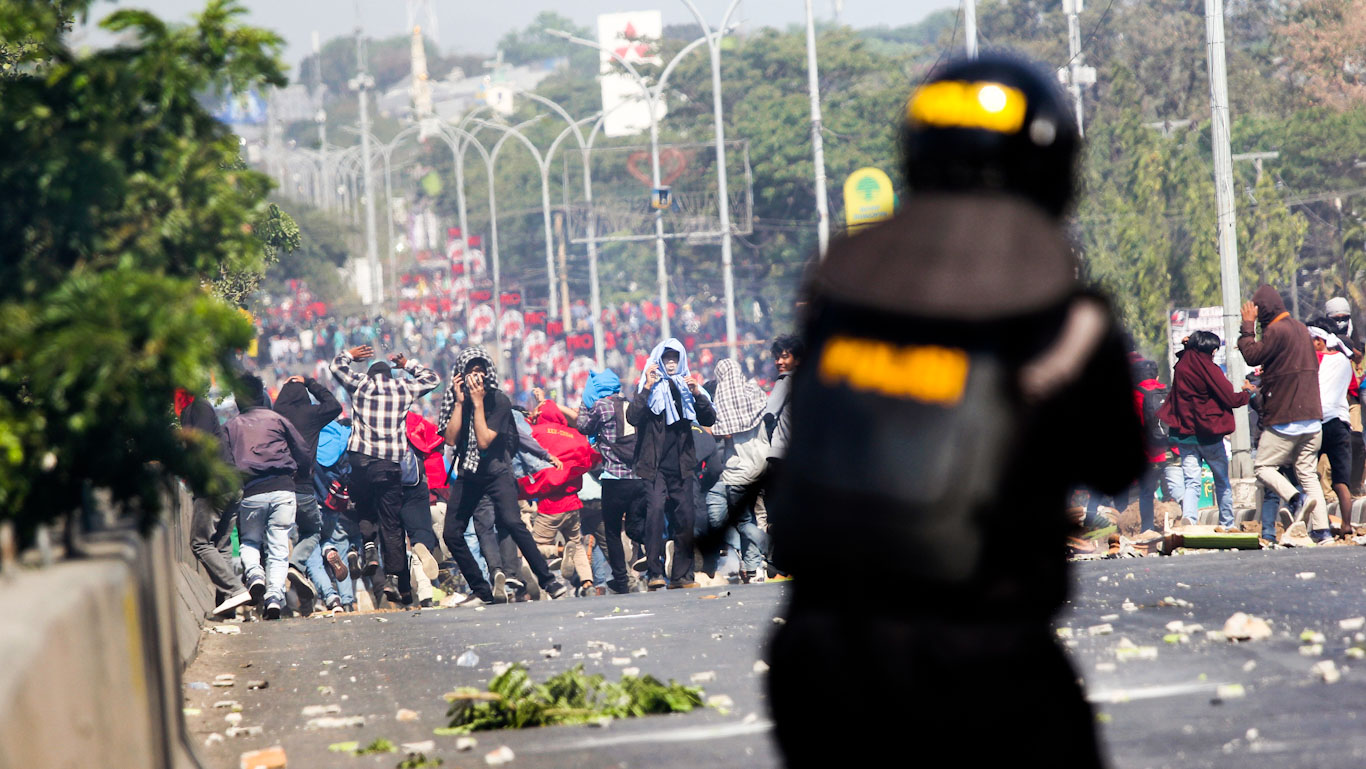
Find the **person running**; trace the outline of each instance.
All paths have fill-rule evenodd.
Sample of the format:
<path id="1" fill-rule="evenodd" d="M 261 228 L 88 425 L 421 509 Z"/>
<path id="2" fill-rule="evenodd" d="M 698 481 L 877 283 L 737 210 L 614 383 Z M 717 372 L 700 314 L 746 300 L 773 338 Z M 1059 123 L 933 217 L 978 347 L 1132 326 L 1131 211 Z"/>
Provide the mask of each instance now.
<path id="1" fill-rule="evenodd" d="M 1308 327 L 1319 362 L 1320 398 L 1323 410 L 1321 456 L 1326 456 L 1329 462 L 1331 486 L 1337 498 L 1342 538 L 1349 538 L 1352 534 L 1352 494 L 1350 490 L 1352 450 L 1352 435 L 1348 402 L 1348 392 L 1353 383 L 1351 349 L 1331 331 L 1331 321 L 1325 317 L 1309 321 Z"/>
<path id="2" fill-rule="evenodd" d="M 299 539 L 292 552 L 290 576 L 300 597 L 301 613 L 311 613 L 311 594 L 321 593 L 327 608 L 334 611 L 341 609 L 341 599 L 331 587 L 331 581 L 320 560 L 310 558 L 324 537 L 324 521 L 314 487 L 314 460 L 301 464 L 295 476 L 296 517 Z M 281 387 L 274 402 L 274 410 L 292 423 L 306 442 L 310 457 L 316 458 L 319 435 L 325 427 L 342 414 L 342 406 L 331 392 L 313 377 L 291 376 Z"/>
<path id="3" fill-rule="evenodd" d="M 440 385 L 440 377 L 423 365 L 400 354 L 390 356 L 393 365 L 412 374 L 412 381 L 396 378 L 389 363 L 377 361 L 364 374 L 353 371 L 350 365 L 374 357 L 373 347 L 363 345 L 338 354 L 330 367 L 334 376 L 351 395 L 353 404 L 353 424 L 348 446 L 350 457 L 350 495 L 356 506 L 362 535 L 366 537 L 364 575 L 373 574 L 379 566 L 374 541 L 374 529 L 377 525 L 385 573 L 383 593 L 387 600 L 396 604 L 412 592 L 401 514 L 402 490 L 400 464 L 411 451 L 406 431 L 406 415 L 416 401 Z"/>
<path id="4" fill-rule="evenodd" d="M 215 606 L 211 613 L 215 616 L 228 615 L 251 600 L 251 596 L 232 568 L 231 535 L 236 519 L 240 487 L 215 496 L 194 495 L 190 532 L 190 549 L 204 568 L 216 591 Z M 233 464 L 224 429 L 207 399 L 196 396 L 181 388 L 174 393 L 174 407 L 183 431 L 200 439 L 211 439 L 217 442 L 218 457 L 226 464 Z"/>
<path id="5" fill-rule="evenodd" d="M 1234 431 L 1234 409 L 1248 405 L 1250 394 L 1245 390 L 1235 390 L 1221 369 L 1214 363 L 1213 354 L 1223 345 L 1218 336 L 1208 331 L 1195 331 L 1188 337 L 1173 369 L 1171 389 L 1156 417 L 1168 427 L 1171 440 L 1180 451 L 1184 490 L 1181 501 L 1183 519 L 1190 525 L 1198 522 L 1200 490 L 1203 480 L 1201 461 L 1208 466 L 1213 477 L 1220 526 L 1231 527 L 1234 523 L 1228 456 L 1223 438 Z M 1263 536 L 1271 541 L 1275 540 L 1274 528 L 1270 537 Z"/>
<path id="6" fill-rule="evenodd" d="M 305 440 L 287 419 L 269 408 L 263 382 L 256 375 L 246 374 L 235 394 L 240 414 L 226 423 L 227 445 L 234 464 L 243 477 L 238 523 L 241 555 L 248 590 L 254 603 L 264 602 L 264 618 L 272 620 L 280 618 L 284 604 L 290 553 L 290 535 L 295 523 L 296 508 L 295 477 L 300 465 L 314 461 Z M 263 542 L 266 547 L 264 560 L 262 556 Z"/>
<path id="7" fill-rule="evenodd" d="M 1242 322 L 1237 346 L 1247 364 L 1261 368 L 1262 431 L 1254 464 L 1257 480 L 1285 502 L 1291 519 L 1305 518 L 1313 541 L 1320 542 L 1332 539 L 1322 488 L 1318 480 L 1316 466 L 1323 439 L 1317 356 L 1306 326 L 1290 316 L 1278 292 L 1270 286 L 1263 284 L 1241 308 Z M 1281 472 L 1281 467 L 1291 467 L 1299 483 L 1299 490 Z M 1261 325 L 1261 340 L 1256 337 L 1256 325 Z"/>
<path id="8" fill-rule="evenodd" d="M 725 535 L 741 558 L 740 581 L 746 583 L 762 578 L 760 573 L 768 547 L 768 536 L 758 527 L 755 509 L 758 494 L 747 494 L 751 487 L 759 483 L 765 471 L 769 442 L 763 421 L 767 399 L 758 385 L 744 377 L 736 360 L 727 358 L 718 361 L 715 370 L 717 380 L 715 404 L 716 420 L 712 432 L 724 445 L 724 466 L 718 483 L 708 490 L 706 498 L 710 521 L 726 526 Z M 728 512 L 734 507 L 733 519 Z"/>
<path id="9" fill-rule="evenodd" d="M 573 411 L 575 426 L 580 432 L 596 441 L 596 446 L 603 459 L 602 471 L 599 481 L 602 488 L 601 511 L 607 557 L 612 574 L 608 587 L 613 593 L 627 593 L 630 587 L 629 575 L 622 535 L 627 519 L 643 518 L 646 501 L 646 482 L 633 470 L 636 438 L 635 427 L 625 417 L 630 401 L 622 396 L 620 378 L 611 369 L 590 373 L 580 408 Z M 586 514 L 582 523 L 585 531 L 597 531 L 596 521 Z"/>
<path id="10" fill-rule="evenodd" d="M 594 546 L 592 530 L 581 528 L 581 511 L 585 508 L 578 495 L 583 485 L 582 477 L 602 459 L 582 434 L 568 424 L 566 416 L 556 403 L 546 400 L 538 387 L 535 392 L 540 401 L 532 415 L 533 438 L 548 450 L 554 460 L 553 466 L 519 479 L 520 497 L 536 501 L 536 511 L 533 517 L 533 536 L 543 555 L 549 558 L 556 556 L 556 536 L 562 536 L 565 542 L 563 560 L 570 565 L 579 582 L 579 595 L 591 595 L 594 585 L 590 557 Z"/>
<path id="11" fill-rule="evenodd" d="M 697 376 L 689 374 L 684 345 L 677 338 L 668 338 L 652 350 L 639 383 L 637 393 L 626 412 L 626 419 L 638 432 L 635 448 L 634 470 L 646 483 L 647 498 L 645 540 L 648 589 L 694 587 L 694 489 L 697 460 L 692 431 L 693 422 L 708 428 L 715 423 L 715 411 Z M 666 524 L 673 550 L 672 567 L 667 583 L 664 574 L 664 549 Z"/>
<path id="12" fill-rule="evenodd" d="M 442 539 L 469 586 L 472 594 L 460 605 L 475 605 L 507 602 L 507 579 L 520 573 L 520 565 L 487 536 L 480 536 L 480 548 L 488 567 L 492 585 L 479 568 L 465 540 L 465 532 L 481 500 L 488 499 L 492 505 L 498 540 L 510 540 L 522 554 L 543 591 L 553 599 L 563 597 L 568 591 L 564 584 L 554 577 L 520 516 L 512 462 L 517 444 L 517 434 L 510 400 L 499 388 L 492 357 L 482 346 L 463 349 L 453 367 L 436 426 L 453 452 L 452 467 L 457 476 L 452 482 Z"/>

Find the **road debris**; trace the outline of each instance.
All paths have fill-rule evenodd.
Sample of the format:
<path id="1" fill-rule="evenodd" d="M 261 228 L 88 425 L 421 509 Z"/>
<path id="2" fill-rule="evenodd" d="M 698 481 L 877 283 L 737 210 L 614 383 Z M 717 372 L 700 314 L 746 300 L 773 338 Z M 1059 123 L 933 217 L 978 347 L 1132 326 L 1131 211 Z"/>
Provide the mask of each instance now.
<path id="1" fill-rule="evenodd" d="M 1325 635 L 1321 632 L 1304 629 L 1299 637 L 1300 643 L 1311 644 L 1321 644 L 1325 643 L 1326 639 Z"/>
<path id="2" fill-rule="evenodd" d="M 479 657 L 471 648 L 459 656 L 456 661 L 456 665 L 463 667 L 474 667 L 478 665 L 479 661 Z"/>
<path id="3" fill-rule="evenodd" d="M 1316 578 L 1316 573 L 1314 572 L 1307 571 L 1298 573 L 1295 576 L 1297 579 L 1305 581 L 1312 580 Z"/>
<path id="4" fill-rule="evenodd" d="M 386 738 L 377 738 L 366 746 L 356 749 L 354 754 L 358 756 L 388 753 L 397 753 L 398 749 L 396 745 Z"/>
<path id="5" fill-rule="evenodd" d="M 1242 612 L 1236 612 L 1226 622 L 1223 629 L 1224 636 L 1231 641 L 1256 641 L 1271 637 L 1272 631 L 1268 622 L 1262 618 Z"/>
<path id="6" fill-rule="evenodd" d="M 768 664 L 762 660 L 756 660 L 752 667 L 753 673 L 757 675 L 766 674 L 770 669 Z"/>
<path id="7" fill-rule="evenodd" d="M 340 713 L 341 709 L 340 705 L 313 705 L 302 708 L 301 715 L 307 718 L 313 718 L 322 716 L 335 715 Z"/>
<path id="8" fill-rule="evenodd" d="M 406 708 L 398 710 L 395 717 L 398 722 L 414 722 L 418 720 L 419 716 L 418 712 Z"/>
<path id="9" fill-rule="evenodd" d="M 212 628 L 213 632 L 221 634 L 241 634 L 241 628 L 236 625 L 217 625 Z"/>
<path id="10" fill-rule="evenodd" d="M 695 673 L 690 676 L 691 683 L 697 684 L 714 682 L 716 679 L 716 675 L 714 671 L 702 671 L 704 672 Z"/>
<path id="11" fill-rule="evenodd" d="M 1167 596 L 1156 604 L 1160 607 L 1169 607 L 1190 608 L 1194 605 L 1189 601 L 1171 596 Z"/>
<path id="12" fill-rule="evenodd" d="M 268 688 L 269 684 L 267 680 L 248 680 L 245 687 L 249 690 L 259 690 Z"/>
<path id="13" fill-rule="evenodd" d="M 648 652 L 645 648 L 641 648 L 633 651 L 630 655 L 634 658 L 642 658 L 648 656 Z"/>
<path id="14" fill-rule="evenodd" d="M 1299 647 L 1299 653 L 1303 656 L 1321 656 L 1323 649 L 1322 644 L 1307 644 Z"/>
<path id="15" fill-rule="evenodd" d="M 514 752 L 508 746 L 504 745 L 486 754 L 484 758 L 486 763 L 491 766 L 500 766 L 511 762 L 516 759 Z"/>
<path id="16" fill-rule="evenodd" d="M 354 727 L 359 727 L 364 725 L 365 721 L 364 716 L 336 717 L 329 716 L 310 719 L 306 724 L 306 728 L 311 729 L 324 729 Z"/>
<path id="17" fill-rule="evenodd" d="M 550 649 L 544 649 L 539 652 L 542 655 L 547 659 L 553 659 L 561 656 L 561 651 L 558 649 L 552 648 Z"/>
<path id="18" fill-rule="evenodd" d="M 1366 626 L 1366 617 L 1354 617 L 1356 618 L 1344 619 L 1339 621 L 1340 628 L 1345 631 L 1357 631 L 1362 630 L 1363 626 Z"/>
<path id="19" fill-rule="evenodd" d="M 622 669 L 622 673 L 623 677 L 639 677 L 640 673 L 640 669 L 637 667 L 627 667 Z"/>
<path id="20" fill-rule="evenodd" d="M 473 750 L 473 748 L 477 746 L 478 742 L 476 738 L 467 736 L 464 736 L 457 739 L 455 749 L 460 752 L 467 752 Z"/>
<path id="21" fill-rule="evenodd" d="M 426 740 L 424 741 L 400 744 L 401 750 L 406 753 L 426 753 L 436 750 L 436 744 L 434 740 Z"/>
<path id="22" fill-rule="evenodd" d="M 225 741 L 224 735 L 216 732 L 208 735 L 204 742 L 204 747 L 210 747 L 221 744 Z"/>
<path id="23" fill-rule="evenodd" d="M 328 746 L 328 750 L 332 752 L 355 754 L 359 747 L 359 741 L 344 741 L 342 742 L 333 743 Z"/>
<path id="24" fill-rule="evenodd" d="M 257 736 L 263 734 L 263 727 L 259 726 L 239 727 L 241 726 L 232 726 L 225 730 L 227 736 L 233 738 L 243 736 Z"/>
<path id="25" fill-rule="evenodd" d="M 194 690 L 208 690 L 212 688 L 209 684 L 204 682 L 193 681 L 186 684 L 186 688 Z"/>
<path id="26" fill-rule="evenodd" d="M 734 701 L 730 696 L 723 694 L 718 694 L 708 698 L 706 704 L 711 707 L 726 714 L 734 708 Z"/>
<path id="27" fill-rule="evenodd" d="M 229 712 L 224 718 L 225 722 L 232 726 L 237 726 L 243 720 L 243 714 L 239 712 Z"/>
<path id="28" fill-rule="evenodd" d="M 240 757 L 240 769 L 284 769 L 287 765 L 286 753 L 282 746 L 276 746 L 242 753 Z"/>
<path id="29" fill-rule="evenodd" d="M 1341 673 L 1332 660 L 1322 660 L 1311 667 L 1311 673 L 1327 684 L 1332 684 L 1337 682 L 1341 677 Z"/>
<path id="30" fill-rule="evenodd" d="M 1231 684 L 1222 684 L 1217 687 L 1215 697 L 1212 702 L 1219 705 L 1222 701 L 1241 698 L 1247 695 L 1243 684 L 1233 683 Z"/>
<path id="31" fill-rule="evenodd" d="M 611 659 L 611 664 L 615 666 L 620 666 L 629 665 L 631 662 L 631 658 L 627 657 L 615 657 Z"/>
<path id="32" fill-rule="evenodd" d="M 239 702 L 235 700 L 220 700 L 213 703 L 212 707 L 215 709 L 230 708 L 236 711 L 240 711 L 241 707 Z"/>
<path id="33" fill-rule="evenodd" d="M 1089 636 L 1108 635 L 1113 633 L 1113 628 L 1111 624 L 1107 623 L 1091 626 L 1086 629 Z"/>

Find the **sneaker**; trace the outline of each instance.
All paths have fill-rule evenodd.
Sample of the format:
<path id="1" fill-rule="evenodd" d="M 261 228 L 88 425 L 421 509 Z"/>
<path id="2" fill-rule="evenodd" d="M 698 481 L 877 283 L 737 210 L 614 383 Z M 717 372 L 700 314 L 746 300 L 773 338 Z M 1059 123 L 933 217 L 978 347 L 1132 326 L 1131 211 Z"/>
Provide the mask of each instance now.
<path id="1" fill-rule="evenodd" d="M 347 613 L 355 613 L 357 610 L 356 604 L 354 603 L 346 603 L 342 605 L 343 611 Z"/>
<path id="2" fill-rule="evenodd" d="M 556 557 L 548 560 L 547 563 L 548 568 L 552 571 L 560 569 L 563 563 L 563 557 Z"/>
<path id="3" fill-rule="evenodd" d="M 473 608 L 492 605 L 494 602 L 491 596 L 487 598 L 472 594 L 455 604 L 455 608 Z"/>
<path id="4" fill-rule="evenodd" d="M 301 603 L 305 601 L 311 602 L 317 597 L 317 591 L 311 580 L 295 565 L 290 564 L 287 573 L 288 585 L 296 591 Z"/>
<path id="5" fill-rule="evenodd" d="M 505 603 L 508 601 L 507 588 L 508 579 L 502 570 L 495 570 L 493 574 L 492 595 L 492 600 L 497 603 Z"/>
<path id="6" fill-rule="evenodd" d="M 248 590 L 252 605 L 259 605 L 264 598 L 266 589 L 264 577 L 258 574 L 249 579 Z"/>
<path id="7" fill-rule="evenodd" d="M 347 563 L 349 567 L 349 576 L 359 578 L 361 571 L 361 567 L 359 554 L 354 550 L 350 550 L 347 555 Z"/>
<path id="8" fill-rule="evenodd" d="M 564 583 L 558 580 L 555 580 L 542 586 L 542 591 L 549 596 L 552 600 L 561 598 L 568 593 L 568 588 Z"/>
<path id="9" fill-rule="evenodd" d="M 665 588 L 668 584 L 666 580 L 662 578 L 651 578 L 647 584 L 648 590 L 652 592 L 662 588 Z"/>
<path id="10" fill-rule="evenodd" d="M 326 600 L 326 608 L 334 615 L 342 611 L 342 604 L 339 596 L 334 595 Z"/>
<path id="11" fill-rule="evenodd" d="M 420 608 L 431 608 L 434 606 L 433 599 L 429 598 L 423 598 L 419 603 Z"/>
<path id="12" fill-rule="evenodd" d="M 1319 529 L 1311 532 L 1311 540 L 1317 544 L 1333 541 L 1334 537 L 1331 529 Z"/>
<path id="13" fill-rule="evenodd" d="M 372 542 L 368 542 L 364 544 L 364 566 L 360 572 L 365 576 L 371 576 L 379 569 L 378 547 Z"/>
<path id="14" fill-rule="evenodd" d="M 264 618 L 267 620 L 280 620 L 282 609 L 281 603 L 276 600 L 272 599 L 266 602 L 264 612 Z"/>
<path id="15" fill-rule="evenodd" d="M 385 601 L 392 604 L 397 604 L 401 602 L 402 598 L 398 583 L 397 576 L 391 574 L 386 577 L 384 583 L 381 593 Z"/>
<path id="16" fill-rule="evenodd" d="M 224 600 L 212 610 L 212 615 L 234 614 L 237 608 L 245 604 L 252 602 L 252 594 L 244 589 L 230 596 Z"/>
<path id="17" fill-rule="evenodd" d="M 334 549 L 328 549 L 324 555 L 324 561 L 332 576 L 339 582 L 348 578 L 349 572 L 346 563 L 344 563 L 339 553 Z"/>
<path id="18" fill-rule="evenodd" d="M 609 581 L 607 584 L 607 588 L 614 594 L 622 595 L 630 593 L 630 586 L 629 582 L 623 582 Z"/>
<path id="19" fill-rule="evenodd" d="M 428 581 L 433 581 L 437 579 L 440 570 L 439 565 L 427 547 L 421 543 L 415 543 L 411 549 L 413 554 L 417 559 L 421 565 L 422 570 Z"/>
<path id="20" fill-rule="evenodd" d="M 671 590 L 676 589 L 687 589 L 696 588 L 700 586 L 698 582 L 692 581 L 681 581 L 677 582 L 669 582 L 667 588 Z"/>
<path id="21" fill-rule="evenodd" d="M 584 580 L 575 591 L 576 597 L 591 597 L 597 595 L 597 594 L 594 584 L 591 580 Z"/>

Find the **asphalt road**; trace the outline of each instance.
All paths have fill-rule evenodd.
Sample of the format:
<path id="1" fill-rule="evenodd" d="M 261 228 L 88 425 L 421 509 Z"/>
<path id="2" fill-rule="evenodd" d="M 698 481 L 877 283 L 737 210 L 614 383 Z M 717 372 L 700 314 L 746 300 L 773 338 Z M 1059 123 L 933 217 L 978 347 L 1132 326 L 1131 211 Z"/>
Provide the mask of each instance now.
<path id="1" fill-rule="evenodd" d="M 242 705 L 242 726 L 263 726 L 264 732 L 198 748 L 206 767 L 238 767 L 241 752 L 272 745 L 285 746 L 291 767 L 395 766 L 402 755 L 350 757 L 326 751 L 333 742 L 385 738 L 400 743 L 434 740 L 446 767 L 484 767 L 483 754 L 505 744 L 517 755 L 511 767 L 777 767 L 762 690 L 763 674 L 753 670 L 787 588 L 765 584 L 690 590 L 492 607 L 479 611 L 456 609 L 244 624 L 240 635 L 206 635 L 199 657 L 185 674 L 187 720 L 196 745 L 229 726 L 217 700 L 236 700 Z M 1354 547 L 1190 555 L 1077 563 L 1074 597 L 1057 624 L 1072 631 L 1069 649 L 1086 684 L 1113 767 L 1359 767 L 1366 763 L 1366 661 L 1348 658 L 1347 647 L 1364 644 L 1338 622 L 1366 615 L 1366 551 Z M 579 663 L 615 678 L 622 668 L 613 657 L 659 678 L 688 682 L 695 673 L 715 673 L 715 680 L 702 684 L 708 696 L 727 695 L 735 703 L 728 714 L 710 708 L 687 714 L 614 722 L 609 728 L 570 727 L 479 733 L 475 750 L 458 754 L 454 737 L 435 737 L 432 729 L 446 725 L 443 693 L 461 685 L 486 686 L 494 663 L 524 661 L 538 680 Z M 1267 618 L 1275 634 L 1269 639 L 1239 643 L 1208 637 L 1239 610 Z M 338 705 L 342 716 L 363 716 L 364 726 L 309 729 L 302 708 L 312 705 Z M 1320 655 L 1304 656 L 1300 636 L 1305 629 L 1325 634 Z M 1333 660 L 1343 677 L 1330 685 L 1310 671 L 1320 660 Z M 1204 626 L 1179 643 L 1164 642 L 1173 621 Z M 236 685 L 204 691 L 187 686 L 235 673 Z M 593 660 L 589 641 L 612 643 L 618 649 Z M 475 667 L 459 667 L 454 660 L 470 648 L 481 658 Z M 418 712 L 416 721 L 398 721 L 400 708 Z M 249 679 L 267 680 L 266 690 L 246 690 Z M 1113 633 L 1090 635 L 1088 628 L 1109 623 Z M 540 652 L 558 643 L 563 652 L 550 660 Z M 989 713 L 990 693 L 983 693 L 984 713 Z M 1116 651 L 1123 645 L 1146 651 Z"/>

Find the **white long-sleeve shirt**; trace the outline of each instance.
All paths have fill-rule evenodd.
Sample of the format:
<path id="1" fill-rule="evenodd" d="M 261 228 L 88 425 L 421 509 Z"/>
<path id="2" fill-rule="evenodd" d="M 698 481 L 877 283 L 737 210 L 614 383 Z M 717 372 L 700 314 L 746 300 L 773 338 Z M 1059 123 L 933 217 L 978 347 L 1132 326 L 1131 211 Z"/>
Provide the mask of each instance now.
<path id="1" fill-rule="evenodd" d="M 1332 419 L 1337 419 L 1350 424 L 1350 419 L 1347 393 L 1351 382 L 1352 372 L 1351 363 L 1343 353 L 1330 351 L 1323 355 L 1319 367 L 1319 381 L 1322 410 L 1322 421 L 1326 423 Z"/>

